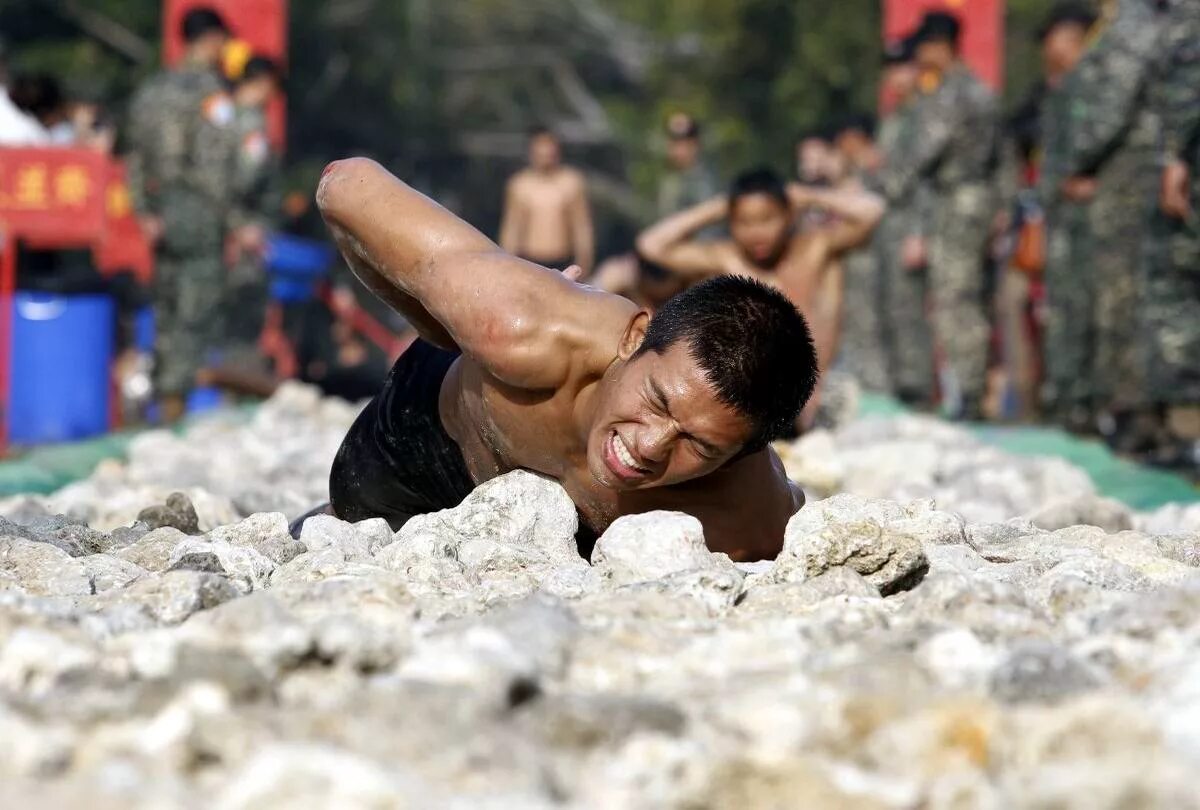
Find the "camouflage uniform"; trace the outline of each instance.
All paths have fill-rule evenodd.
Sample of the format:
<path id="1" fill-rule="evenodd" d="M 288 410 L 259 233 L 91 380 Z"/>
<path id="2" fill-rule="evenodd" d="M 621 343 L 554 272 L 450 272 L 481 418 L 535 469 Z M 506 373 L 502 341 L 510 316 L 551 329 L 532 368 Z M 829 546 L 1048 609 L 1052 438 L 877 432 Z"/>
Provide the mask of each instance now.
<path id="1" fill-rule="evenodd" d="M 278 160 L 271 152 L 264 112 L 255 108 L 237 107 L 232 126 L 232 134 L 237 144 L 237 152 L 234 163 L 233 189 L 235 201 L 228 223 L 230 230 L 254 224 L 266 231 L 275 226 L 281 203 Z M 268 281 L 261 257 L 244 253 L 231 269 L 227 286 L 225 312 L 228 322 L 227 337 L 229 350 L 242 359 L 249 360 L 257 356 L 256 343 L 262 330 L 268 299 Z"/>
<path id="2" fill-rule="evenodd" d="M 1119 0 L 1114 17 L 1075 67 L 1071 85 L 1066 174 L 1094 177 L 1098 185 L 1095 197 L 1087 207 L 1087 225 L 1090 235 L 1086 261 L 1092 275 L 1095 327 L 1093 361 L 1076 372 L 1090 373 L 1096 403 L 1118 412 L 1137 409 L 1144 397 L 1143 366 L 1139 357 L 1137 335 L 1138 277 L 1143 257 L 1146 206 L 1153 193 L 1157 173 L 1154 164 L 1159 122 L 1147 102 L 1148 81 L 1161 43 L 1162 19 L 1149 0 Z"/>
<path id="3" fill-rule="evenodd" d="M 930 403 L 934 398 L 934 362 L 932 336 L 926 311 L 927 275 L 925 269 L 912 270 L 905 267 L 902 258 L 902 247 L 906 238 L 913 235 L 923 235 L 928 217 L 929 199 L 927 186 L 919 181 L 914 191 L 901 199 L 893 200 L 876 231 L 872 244 L 877 256 L 880 275 L 880 329 L 886 366 L 894 392 L 904 401 Z M 878 141 L 886 166 L 901 166 L 910 161 L 916 134 L 916 99 L 899 108 L 881 123 Z"/>
<path id="4" fill-rule="evenodd" d="M 1170 13 L 1166 36 L 1164 73 L 1154 90 L 1154 106 L 1161 112 L 1166 160 L 1183 160 L 1190 169 L 1192 213 L 1186 221 L 1167 218 L 1154 204 L 1152 250 L 1145 265 L 1142 329 L 1147 358 L 1147 390 L 1152 401 L 1178 406 L 1200 404 L 1200 226 L 1197 222 L 1197 207 L 1200 203 L 1200 1 L 1179 1 Z"/>
<path id="5" fill-rule="evenodd" d="M 983 260 L 995 206 L 991 181 L 997 154 L 997 111 L 993 95 L 964 65 L 955 65 L 944 75 L 936 88 L 921 96 L 917 104 L 914 147 L 907 160 L 887 167 L 883 186 L 890 201 L 901 201 L 913 193 L 922 178 L 929 182 L 931 201 L 929 256 L 929 279 L 934 335 L 961 392 L 967 411 L 977 410 L 985 391 L 990 328 L 985 306 L 985 281 Z"/>
<path id="6" fill-rule="evenodd" d="M 1076 74 L 1070 74 L 1059 87 L 1049 89 L 1042 103 L 1041 116 L 1042 157 L 1039 172 L 1038 193 L 1046 218 L 1046 258 L 1044 276 L 1046 295 L 1046 321 L 1043 339 L 1044 382 L 1042 396 L 1047 413 L 1060 420 L 1089 418 L 1093 404 L 1092 375 L 1080 372 L 1091 367 L 1094 336 L 1094 278 L 1087 252 L 1091 242 L 1086 206 L 1064 199 L 1060 191 L 1061 183 L 1068 178 L 1070 110 Z"/>
<path id="7" fill-rule="evenodd" d="M 155 385 L 159 395 L 184 395 L 193 387 L 195 374 L 222 340 L 222 309 L 226 272 L 223 260 L 224 223 L 230 200 L 230 185 L 234 142 L 231 137 L 232 102 L 224 92 L 220 78 L 207 66 L 186 64 L 178 70 L 152 77 L 138 92 L 131 106 L 130 132 L 133 197 L 140 213 L 162 217 L 163 235 L 157 246 L 154 298 L 156 333 Z"/>
<path id="8" fill-rule="evenodd" d="M 865 390 L 883 392 L 891 390 L 886 358 L 883 346 L 881 310 L 882 305 L 881 264 L 873 241 L 845 255 L 843 262 L 843 316 L 838 347 L 839 368 L 855 377 Z"/>

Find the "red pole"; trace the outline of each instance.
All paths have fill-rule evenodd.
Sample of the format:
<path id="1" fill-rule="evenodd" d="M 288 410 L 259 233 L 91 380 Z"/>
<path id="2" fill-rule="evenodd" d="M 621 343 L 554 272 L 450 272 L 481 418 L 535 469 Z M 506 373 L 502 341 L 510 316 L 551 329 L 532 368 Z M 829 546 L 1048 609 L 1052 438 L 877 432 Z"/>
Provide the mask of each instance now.
<path id="1" fill-rule="evenodd" d="M 8 449 L 10 413 L 11 409 L 11 378 L 13 317 L 17 244 L 15 239 L 5 227 L 4 232 L 0 238 L 3 252 L 0 256 L 0 457 L 6 455 Z"/>

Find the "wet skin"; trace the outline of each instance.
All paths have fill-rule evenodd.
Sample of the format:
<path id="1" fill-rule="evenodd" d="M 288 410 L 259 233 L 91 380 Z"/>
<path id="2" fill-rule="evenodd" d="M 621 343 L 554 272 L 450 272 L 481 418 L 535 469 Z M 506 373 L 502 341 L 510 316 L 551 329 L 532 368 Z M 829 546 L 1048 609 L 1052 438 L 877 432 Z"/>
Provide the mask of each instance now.
<path id="1" fill-rule="evenodd" d="M 443 382 L 439 407 L 444 424 L 461 448 L 476 484 L 513 469 L 530 469 L 560 481 L 592 528 L 601 531 L 618 516 L 666 508 L 690 513 L 702 521 L 709 547 L 738 559 L 772 558 L 781 548 L 785 523 L 804 502 L 799 490 L 788 481 L 775 454 L 767 448 L 737 459 L 752 429 L 744 418 L 718 400 L 684 342 L 661 353 L 638 353 L 650 316 L 627 300 L 579 285 L 554 272 L 503 253 L 489 239 L 369 161 L 358 159 L 333 163 L 322 178 L 317 202 L 357 276 L 410 320 L 431 343 L 464 352 Z"/>

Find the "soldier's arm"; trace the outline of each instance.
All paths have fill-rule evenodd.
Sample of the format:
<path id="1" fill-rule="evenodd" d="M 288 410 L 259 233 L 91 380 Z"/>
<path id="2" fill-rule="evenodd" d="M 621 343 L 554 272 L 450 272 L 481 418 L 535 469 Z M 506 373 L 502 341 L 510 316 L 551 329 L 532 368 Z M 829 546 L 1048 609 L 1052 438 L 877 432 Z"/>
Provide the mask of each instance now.
<path id="1" fill-rule="evenodd" d="M 964 105 L 958 102 L 957 95 L 944 87 L 918 101 L 914 112 L 916 133 L 912 147 L 886 165 L 880 179 L 880 185 L 888 201 L 893 202 L 902 200 L 913 192 L 920 179 L 930 174 L 946 151 L 956 128 L 960 126 L 965 112 Z"/>
<path id="2" fill-rule="evenodd" d="M 1200 141 L 1200 14 L 1193 14 L 1193 18 L 1177 22 L 1173 28 L 1167 70 L 1158 96 L 1164 136 L 1164 159 L 1169 162 L 1182 161 L 1187 149 Z"/>
<path id="3" fill-rule="evenodd" d="M 1151 21 L 1141 25 L 1118 20 L 1106 31 L 1076 68 L 1078 73 L 1070 103 L 1070 118 L 1065 176 L 1093 174 L 1128 130 L 1142 102 L 1147 77 L 1155 57 L 1154 51 L 1160 43 L 1160 27 Z"/>
<path id="4" fill-rule="evenodd" d="M 729 204 L 727 198 L 720 196 L 670 216 L 640 233 L 636 243 L 637 254 L 642 258 L 680 276 L 697 279 L 720 275 L 726 271 L 717 247 L 717 243 L 697 241 L 693 238 L 700 231 L 725 219 L 728 215 Z"/>
<path id="5" fill-rule="evenodd" d="M 370 160 L 359 158 L 335 162 L 325 169 L 317 193 L 317 203 L 355 274 L 371 289 L 408 318 L 425 338 L 439 345 L 459 348 L 498 378 L 517 387 L 546 390 L 561 384 L 570 372 L 575 349 L 589 344 L 588 324 L 611 317 L 626 319 L 636 308 L 625 300 L 572 283 L 562 274 L 510 256 L 473 227 L 413 189 Z"/>

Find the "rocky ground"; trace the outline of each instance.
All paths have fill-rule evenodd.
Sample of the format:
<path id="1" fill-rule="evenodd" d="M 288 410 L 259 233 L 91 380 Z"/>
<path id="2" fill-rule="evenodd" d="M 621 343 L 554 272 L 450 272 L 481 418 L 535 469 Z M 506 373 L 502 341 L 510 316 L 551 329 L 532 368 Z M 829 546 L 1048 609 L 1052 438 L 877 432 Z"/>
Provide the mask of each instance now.
<path id="1" fill-rule="evenodd" d="M 355 410 L 288 387 L 246 423 L 216 420 L 195 426 L 184 439 L 153 432 L 134 443 L 128 463 L 104 465 L 90 478 L 47 498 L 19 497 L 0 504 L 0 807 L 187 808 L 407 807 L 754 808 L 1200 808 L 1194 776 L 1200 754 L 1200 509 L 1176 507 L 1141 515 L 1097 497 L 1084 474 L 1058 461 L 1009 457 L 940 422 L 915 418 L 857 422 L 780 449 L 789 470 L 814 497 L 788 527 L 784 553 L 774 562 L 740 565 L 708 552 L 695 520 L 667 512 L 621 519 L 600 540 L 589 564 L 574 551 L 575 511 L 560 487 L 528 473 L 514 473 L 480 487 L 461 507 L 416 519 L 395 535 L 379 520 L 350 525 L 325 516 L 309 522 L 298 542 L 287 534 L 287 520 L 323 498 L 327 466 Z"/>

